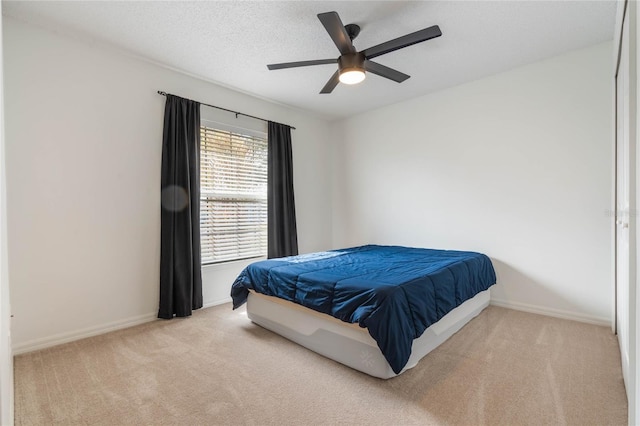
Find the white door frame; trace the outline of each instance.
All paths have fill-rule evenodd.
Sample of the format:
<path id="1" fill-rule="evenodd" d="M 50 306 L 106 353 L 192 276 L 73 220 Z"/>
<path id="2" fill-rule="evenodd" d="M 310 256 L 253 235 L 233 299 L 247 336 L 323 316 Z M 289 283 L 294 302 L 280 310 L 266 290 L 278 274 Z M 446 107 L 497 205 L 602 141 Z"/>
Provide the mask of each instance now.
<path id="1" fill-rule="evenodd" d="M 6 226 L 5 168 L 4 131 L 4 108 L 2 70 L 2 26 L 1 13 L 2 5 L 0 2 L 0 425 L 12 425 L 14 421 L 13 392 L 13 356 L 11 346 L 11 338 L 10 334 L 11 324 L 9 293 L 7 249 L 6 241 L 7 237 Z"/>

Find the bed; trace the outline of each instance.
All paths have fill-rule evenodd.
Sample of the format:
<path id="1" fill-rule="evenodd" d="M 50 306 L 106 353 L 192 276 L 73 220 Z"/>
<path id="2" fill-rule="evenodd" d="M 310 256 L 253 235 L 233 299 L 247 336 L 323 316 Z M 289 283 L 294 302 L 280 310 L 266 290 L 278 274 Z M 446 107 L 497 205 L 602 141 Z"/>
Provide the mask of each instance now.
<path id="1" fill-rule="evenodd" d="M 358 247 L 255 262 L 243 270 L 231 287 L 234 310 L 247 301 L 247 314 L 252 321 L 325 356 L 376 377 L 391 378 L 416 365 L 418 361 L 459 329 L 489 304 L 489 289 L 496 281 L 494 269 L 489 258 L 482 253 L 389 246 L 366 245 Z"/>

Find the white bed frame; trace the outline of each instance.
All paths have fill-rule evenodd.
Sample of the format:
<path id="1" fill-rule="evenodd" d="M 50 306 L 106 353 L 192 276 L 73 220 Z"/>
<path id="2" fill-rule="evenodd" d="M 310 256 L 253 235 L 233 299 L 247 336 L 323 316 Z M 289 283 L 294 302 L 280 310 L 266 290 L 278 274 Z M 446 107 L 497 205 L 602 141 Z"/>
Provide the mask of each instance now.
<path id="1" fill-rule="evenodd" d="M 391 368 L 375 342 L 366 329 L 360 327 L 356 324 L 349 324 L 330 316 L 282 299 L 264 295 L 250 291 L 247 303 L 247 315 L 255 323 L 328 358 L 375 377 L 386 379 L 397 376 Z M 488 306 L 490 297 L 490 290 L 485 290 L 452 310 L 439 321 L 426 329 L 423 335 L 413 341 L 412 352 L 407 364 L 399 374 L 417 365 L 418 361 L 450 337 Z"/>

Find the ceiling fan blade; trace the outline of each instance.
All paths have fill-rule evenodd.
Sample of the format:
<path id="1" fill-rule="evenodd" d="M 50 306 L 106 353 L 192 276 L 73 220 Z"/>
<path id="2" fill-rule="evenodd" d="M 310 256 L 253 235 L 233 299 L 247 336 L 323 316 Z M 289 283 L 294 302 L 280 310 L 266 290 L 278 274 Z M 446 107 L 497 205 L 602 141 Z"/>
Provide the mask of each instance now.
<path id="1" fill-rule="evenodd" d="M 365 70 L 377 75 L 381 76 L 400 83 L 411 77 L 408 75 L 400 72 L 394 69 L 385 66 L 375 62 L 368 60 L 364 60 L 364 66 Z"/>
<path id="2" fill-rule="evenodd" d="M 339 82 L 339 71 L 336 71 L 329 80 L 320 92 L 320 94 L 328 94 L 332 92 Z"/>
<path id="3" fill-rule="evenodd" d="M 355 49 L 349 36 L 337 12 L 333 11 L 319 14 L 317 16 L 334 42 L 341 54 L 355 53 Z"/>
<path id="4" fill-rule="evenodd" d="M 301 67 L 317 65 L 329 64 L 333 64 L 337 62 L 337 59 L 324 59 L 322 60 L 315 60 L 294 62 L 271 64 L 267 65 L 268 69 L 271 70 L 283 69 L 290 68 Z"/>
<path id="5" fill-rule="evenodd" d="M 368 60 L 381 55 L 422 42 L 441 36 L 442 34 L 438 26 L 434 24 L 434 26 L 394 39 L 366 49 L 362 52 Z"/>

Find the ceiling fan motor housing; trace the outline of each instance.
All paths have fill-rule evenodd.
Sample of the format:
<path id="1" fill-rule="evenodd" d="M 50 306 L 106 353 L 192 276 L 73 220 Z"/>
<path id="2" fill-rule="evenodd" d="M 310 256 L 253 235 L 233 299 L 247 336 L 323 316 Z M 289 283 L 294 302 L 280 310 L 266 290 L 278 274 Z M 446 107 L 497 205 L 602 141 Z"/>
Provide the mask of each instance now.
<path id="1" fill-rule="evenodd" d="M 338 64 L 340 72 L 341 73 L 351 70 L 355 70 L 364 71 L 364 64 L 365 58 L 364 53 L 358 52 L 341 55 L 338 59 Z"/>

